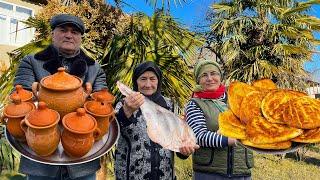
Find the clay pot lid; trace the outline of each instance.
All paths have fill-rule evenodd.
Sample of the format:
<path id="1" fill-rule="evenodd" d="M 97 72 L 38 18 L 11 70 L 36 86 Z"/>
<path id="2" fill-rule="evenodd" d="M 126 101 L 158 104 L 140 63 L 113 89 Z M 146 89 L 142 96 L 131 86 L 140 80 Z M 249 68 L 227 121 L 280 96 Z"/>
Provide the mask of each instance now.
<path id="1" fill-rule="evenodd" d="M 92 93 L 91 97 L 96 100 L 99 95 L 103 100 L 103 101 L 111 103 L 114 101 L 115 97 L 106 89 L 103 89 L 94 93 Z"/>
<path id="2" fill-rule="evenodd" d="M 93 117 L 86 113 L 85 109 L 83 108 L 78 108 L 76 112 L 74 112 L 67 114 L 64 118 L 64 125 L 71 129 L 75 131 L 82 132 L 86 132 L 91 130 L 94 129 L 95 124 L 95 120 Z"/>
<path id="3" fill-rule="evenodd" d="M 27 101 L 31 99 L 32 99 L 33 95 L 31 91 L 28 91 L 24 89 L 23 88 L 21 85 L 16 85 L 15 87 L 15 91 L 10 95 L 10 99 L 12 100 L 12 96 L 16 94 L 17 96 L 18 94 L 21 99 L 21 101 Z"/>
<path id="4" fill-rule="evenodd" d="M 48 108 L 45 102 L 39 102 L 38 107 L 38 108 L 33 111 L 30 112 L 27 117 L 26 117 L 30 124 L 34 125 L 35 126 L 47 126 L 52 124 L 56 122 L 59 117 L 59 116 L 57 112 L 53 110 Z"/>
<path id="5" fill-rule="evenodd" d="M 35 109 L 35 107 L 33 103 L 26 102 L 22 102 L 20 96 L 17 94 L 12 94 L 11 99 L 12 99 L 12 103 L 6 106 L 4 110 L 4 114 L 9 117 L 22 117 L 26 115 L 31 111 Z"/>
<path id="6" fill-rule="evenodd" d="M 103 97 L 99 95 L 96 100 L 86 102 L 84 105 L 84 108 L 90 113 L 96 115 L 102 115 L 100 116 L 110 115 L 113 111 L 113 109 L 110 103 L 105 102 Z"/>
<path id="7" fill-rule="evenodd" d="M 65 73 L 65 68 L 61 67 L 59 69 L 58 67 L 58 72 L 52 75 L 46 77 L 41 80 L 41 85 L 49 89 L 58 90 L 70 90 L 79 88 L 82 84 L 82 80 L 79 78 L 75 76 L 71 75 L 66 72 Z"/>

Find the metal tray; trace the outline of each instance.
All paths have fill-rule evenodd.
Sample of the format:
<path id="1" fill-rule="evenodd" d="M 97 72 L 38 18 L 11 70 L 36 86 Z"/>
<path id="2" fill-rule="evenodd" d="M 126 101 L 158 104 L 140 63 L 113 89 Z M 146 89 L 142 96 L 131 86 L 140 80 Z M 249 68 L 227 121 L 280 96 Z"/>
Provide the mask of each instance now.
<path id="1" fill-rule="evenodd" d="M 253 147 L 242 144 L 241 141 L 237 140 L 237 144 L 238 144 L 243 147 L 250 150 L 254 151 L 261 154 L 283 154 L 297 151 L 300 148 L 305 147 L 303 146 L 307 145 L 306 143 L 302 143 L 292 142 L 292 144 L 290 148 L 286 149 L 277 150 L 263 149 Z"/>
<path id="2" fill-rule="evenodd" d="M 85 156 L 78 158 L 69 157 L 64 153 L 63 148 L 61 142 L 60 142 L 56 151 L 52 155 L 44 157 L 39 156 L 32 151 L 28 146 L 26 142 L 20 142 L 18 141 L 8 133 L 7 128 L 5 131 L 5 136 L 12 148 L 19 152 L 23 156 L 33 161 L 45 164 L 54 165 L 71 165 L 80 164 L 94 160 L 102 156 L 108 152 L 117 141 L 119 137 L 120 133 L 120 128 L 118 123 L 115 118 L 110 124 L 108 133 L 103 136 L 102 139 L 94 143 L 93 147 Z"/>

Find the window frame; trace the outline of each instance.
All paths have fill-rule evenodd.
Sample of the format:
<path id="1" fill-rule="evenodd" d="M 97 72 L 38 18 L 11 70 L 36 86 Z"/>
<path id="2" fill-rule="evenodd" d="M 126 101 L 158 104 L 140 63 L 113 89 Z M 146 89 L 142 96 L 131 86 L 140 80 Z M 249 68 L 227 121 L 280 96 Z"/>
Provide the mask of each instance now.
<path id="1" fill-rule="evenodd" d="M 0 16 L 5 18 L 4 25 L 4 27 L 0 27 L 4 29 L 4 35 L 0 35 L 1 36 L 0 45 L 19 46 L 20 46 L 24 45 L 28 43 L 34 38 L 35 30 L 34 28 L 28 29 L 31 32 L 27 32 L 27 35 L 28 39 L 20 42 L 16 42 L 19 35 L 19 32 L 10 32 L 12 28 L 10 27 L 12 26 L 11 21 L 13 20 L 17 20 L 17 25 L 19 29 L 17 30 L 20 30 L 24 28 L 18 26 L 20 25 L 21 26 L 22 22 L 21 21 L 33 16 L 34 16 L 35 12 L 35 10 L 34 9 L 10 2 L 5 2 L 7 1 L 0 0 L 1 3 L 7 4 L 13 6 L 13 10 L 8 10 L 2 11 L 2 8 L 0 11 Z M 32 15 L 28 14 L 25 14 L 25 16 L 23 16 L 17 12 L 17 7 L 25 9 L 30 11 Z M 12 35 L 11 37 L 10 33 L 14 33 L 17 34 L 13 36 L 14 40 L 12 40 Z M 23 35 L 20 36 L 24 36 L 24 33 Z"/>

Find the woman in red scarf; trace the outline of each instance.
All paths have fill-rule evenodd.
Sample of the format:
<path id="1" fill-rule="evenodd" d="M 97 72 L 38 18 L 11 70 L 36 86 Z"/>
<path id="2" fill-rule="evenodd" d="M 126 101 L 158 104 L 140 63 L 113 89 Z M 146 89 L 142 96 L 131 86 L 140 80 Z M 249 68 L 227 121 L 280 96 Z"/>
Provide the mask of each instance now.
<path id="1" fill-rule="evenodd" d="M 226 88 L 222 83 L 222 70 L 216 62 L 208 60 L 202 60 L 197 63 L 194 68 L 194 74 L 196 81 L 196 86 L 192 98 L 186 106 L 186 118 L 189 125 L 193 130 L 196 136 L 200 149 L 196 150 L 193 156 L 193 161 L 194 179 L 204 180 L 209 179 L 222 180 L 226 179 L 245 180 L 251 179 L 251 173 L 250 169 L 253 165 L 253 160 L 252 153 L 241 147 L 236 145 L 236 140 L 221 135 L 217 132 L 219 128 L 218 119 L 219 113 L 225 111 L 227 108 L 227 99 Z"/>

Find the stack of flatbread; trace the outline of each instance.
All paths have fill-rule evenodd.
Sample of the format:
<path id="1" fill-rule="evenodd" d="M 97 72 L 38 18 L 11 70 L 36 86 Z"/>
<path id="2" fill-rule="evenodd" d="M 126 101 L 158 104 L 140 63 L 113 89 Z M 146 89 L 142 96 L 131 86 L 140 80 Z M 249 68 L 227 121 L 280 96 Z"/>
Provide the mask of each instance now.
<path id="1" fill-rule="evenodd" d="M 278 150 L 291 148 L 292 142 L 309 143 L 320 143 L 320 100 L 315 99 L 310 97 L 305 93 L 292 90 L 282 89 L 278 89 L 275 83 L 268 79 L 263 79 L 254 82 L 250 85 L 242 82 L 235 82 L 231 83 L 228 92 L 228 102 L 230 109 L 224 112 L 219 115 L 219 128 L 222 135 L 238 139 L 245 145 L 263 149 L 269 149 Z"/>

